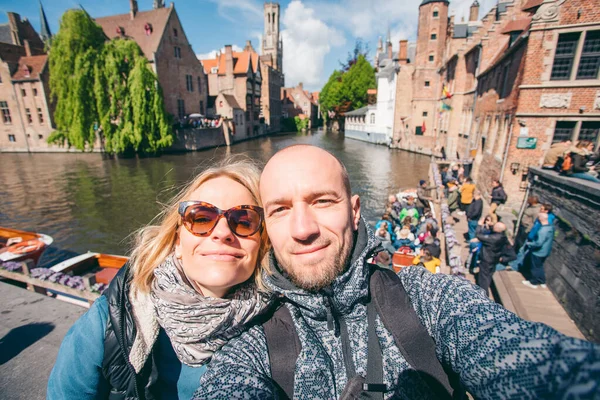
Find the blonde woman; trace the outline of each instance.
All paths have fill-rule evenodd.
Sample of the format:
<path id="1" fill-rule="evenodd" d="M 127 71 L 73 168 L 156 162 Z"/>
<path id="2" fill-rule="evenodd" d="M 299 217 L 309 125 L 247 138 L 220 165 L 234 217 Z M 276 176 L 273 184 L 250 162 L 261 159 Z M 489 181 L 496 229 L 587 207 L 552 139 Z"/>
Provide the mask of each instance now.
<path id="1" fill-rule="evenodd" d="M 249 322 L 268 307 L 270 297 L 261 290 L 260 272 L 261 262 L 269 248 L 258 191 L 259 170 L 249 161 L 229 160 L 220 165 L 202 172 L 156 217 L 157 224 L 145 227 L 136 233 L 137 241 L 128 267 L 113 280 L 110 287 L 74 325 L 64 339 L 48 383 L 47 399 L 136 399 L 191 398 L 212 354 L 232 338 L 240 334 Z"/>

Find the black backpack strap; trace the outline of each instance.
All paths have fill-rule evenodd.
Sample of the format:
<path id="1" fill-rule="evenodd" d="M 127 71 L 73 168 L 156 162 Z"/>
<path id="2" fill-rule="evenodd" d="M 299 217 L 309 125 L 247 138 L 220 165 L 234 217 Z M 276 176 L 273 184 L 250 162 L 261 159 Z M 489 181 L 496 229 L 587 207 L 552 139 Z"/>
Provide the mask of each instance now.
<path id="1" fill-rule="evenodd" d="M 384 325 L 391 333 L 396 344 L 407 361 L 420 375 L 438 399 L 452 398 L 454 392 L 448 376 L 436 355 L 436 346 L 434 341 L 420 321 L 412 305 L 399 277 L 393 271 L 372 266 L 372 273 L 370 281 L 371 298 Z"/>
<path id="2" fill-rule="evenodd" d="M 376 321 L 377 311 L 373 301 L 370 301 L 367 305 L 368 331 L 368 343 L 367 366 L 366 384 L 363 388 L 364 391 L 370 392 L 369 398 L 383 400 L 383 393 L 387 390 L 386 386 L 383 382 L 383 372 L 382 351 L 376 331 Z"/>
<path id="3" fill-rule="evenodd" d="M 272 317 L 263 324 L 264 333 L 265 333 L 269 357 L 272 379 L 279 387 L 279 398 L 286 399 L 284 398 L 293 399 L 295 367 L 297 359 L 301 350 L 301 344 L 298 336 L 289 310 L 283 303 L 274 313 Z"/>

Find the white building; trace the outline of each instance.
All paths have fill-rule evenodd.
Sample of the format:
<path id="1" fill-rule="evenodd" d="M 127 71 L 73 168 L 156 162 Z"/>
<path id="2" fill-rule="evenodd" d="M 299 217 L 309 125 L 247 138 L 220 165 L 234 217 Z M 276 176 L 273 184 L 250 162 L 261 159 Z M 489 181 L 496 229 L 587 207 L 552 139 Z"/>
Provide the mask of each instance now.
<path id="1" fill-rule="evenodd" d="M 396 79 L 399 68 L 397 60 L 388 57 L 379 61 L 379 67 L 376 75 L 377 81 L 377 102 L 373 105 L 369 105 L 345 114 L 345 137 L 368 142 L 387 145 L 391 144 L 393 136 L 394 120 L 394 111 L 396 88 Z"/>

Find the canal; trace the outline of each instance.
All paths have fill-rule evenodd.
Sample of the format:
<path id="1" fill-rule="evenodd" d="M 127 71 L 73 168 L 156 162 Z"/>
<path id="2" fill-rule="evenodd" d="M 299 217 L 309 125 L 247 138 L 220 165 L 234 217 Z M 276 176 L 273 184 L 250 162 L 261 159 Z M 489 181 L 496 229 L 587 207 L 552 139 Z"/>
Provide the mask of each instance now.
<path id="1" fill-rule="evenodd" d="M 53 246 L 47 250 L 41 262 L 41 266 L 50 266 L 75 254 L 91 251 L 126 255 L 131 245 L 131 232 L 150 222 L 159 211 L 162 202 L 166 202 L 186 181 L 215 161 L 229 154 L 244 153 L 262 163 L 266 162 L 276 151 L 293 144 L 311 144 L 324 148 L 336 155 L 347 167 L 351 181 L 353 192 L 360 195 L 363 213 L 368 221 L 374 222 L 381 216 L 388 194 L 405 187 L 415 187 L 420 179 L 427 179 L 429 158 L 424 156 L 344 138 L 343 134 L 317 131 L 306 133 L 283 134 L 240 143 L 233 146 L 197 152 L 163 156 L 156 158 L 105 160 L 98 154 L 65 153 L 49 154 L 0 154 L 0 226 L 46 233 L 54 238 Z"/>

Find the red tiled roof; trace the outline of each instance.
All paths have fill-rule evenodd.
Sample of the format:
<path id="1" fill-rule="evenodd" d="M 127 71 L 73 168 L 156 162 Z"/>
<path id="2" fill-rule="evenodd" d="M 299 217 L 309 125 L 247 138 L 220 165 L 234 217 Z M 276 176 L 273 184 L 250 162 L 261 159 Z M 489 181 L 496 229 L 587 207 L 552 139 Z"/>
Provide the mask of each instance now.
<path id="1" fill-rule="evenodd" d="M 508 23 L 504 28 L 502 31 L 503 34 L 508 34 L 512 32 L 521 32 L 527 30 L 530 24 L 531 20 L 531 18 L 522 18 L 524 19 L 513 20 L 509 22 Z"/>
<path id="2" fill-rule="evenodd" d="M 523 11 L 527 11 L 534 8 L 538 7 L 542 4 L 544 0 L 529 0 L 522 8 Z"/>
<path id="3" fill-rule="evenodd" d="M 258 68 L 258 54 L 248 51 L 243 51 L 241 52 L 233 52 L 234 70 L 234 74 L 246 74 L 250 66 L 255 73 Z M 219 75 L 224 75 L 226 72 L 226 58 L 225 53 L 221 53 L 217 58 L 213 59 L 200 60 L 204 67 L 205 73 L 211 73 L 211 69 L 216 66 Z"/>
<path id="4" fill-rule="evenodd" d="M 12 77 L 13 80 L 37 80 L 45 65 L 47 61 L 48 55 L 39 55 L 37 56 L 21 57 L 19 60 L 19 64 L 17 69 L 14 73 Z"/>
<path id="5" fill-rule="evenodd" d="M 218 66 L 218 59 L 208 59 L 204 60 L 200 60 L 203 66 L 205 74 L 210 74 L 213 68 Z"/>
<path id="6" fill-rule="evenodd" d="M 146 57 L 151 61 L 153 57 L 153 53 L 157 51 L 160 41 L 173 8 L 171 7 L 166 7 L 145 11 L 138 12 L 132 21 L 129 13 L 104 17 L 95 18 L 96 23 L 101 26 L 106 36 L 111 39 L 121 37 L 121 33 L 117 32 L 119 28 L 123 28 L 125 37 L 133 38 L 140 47 Z M 146 34 L 146 24 L 152 28 L 151 33 Z"/>

